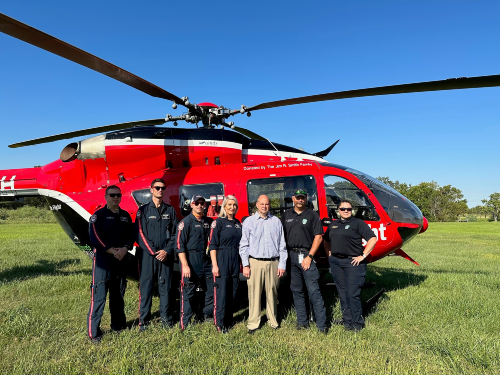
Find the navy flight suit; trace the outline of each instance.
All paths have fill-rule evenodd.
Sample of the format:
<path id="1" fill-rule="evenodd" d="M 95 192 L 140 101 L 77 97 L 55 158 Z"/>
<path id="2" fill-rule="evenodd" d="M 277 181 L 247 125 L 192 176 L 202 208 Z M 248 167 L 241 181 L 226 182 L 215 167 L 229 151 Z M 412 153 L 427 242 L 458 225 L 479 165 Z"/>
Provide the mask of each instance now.
<path id="1" fill-rule="evenodd" d="M 118 212 L 114 213 L 106 207 L 100 209 L 91 217 L 89 225 L 89 233 L 91 242 L 94 248 L 93 255 L 91 294 L 91 303 L 87 320 L 88 334 L 91 339 L 99 339 L 102 335 L 100 325 L 105 305 L 107 292 L 109 291 L 109 306 L 111 317 L 111 329 L 117 331 L 126 328 L 126 317 L 124 311 L 124 297 L 126 286 L 126 257 L 120 261 L 105 251 L 113 247 L 126 247 L 130 250 L 134 245 L 133 224 L 129 213 L 120 208 Z"/>
<path id="2" fill-rule="evenodd" d="M 145 327 L 150 323 L 151 317 L 152 294 L 155 277 L 157 278 L 160 301 L 160 306 L 159 310 L 162 323 L 168 326 L 173 325 L 172 308 L 170 301 L 170 292 L 173 269 L 175 230 L 178 223 L 176 212 L 172 206 L 163 202 L 158 209 L 152 201 L 150 202 L 140 207 L 137 212 L 136 225 L 136 234 L 137 242 L 140 247 L 137 254 L 139 261 L 139 279 L 140 283 L 139 294 L 139 327 Z M 157 259 L 155 253 L 160 250 L 167 251 L 167 257 L 163 263 Z"/>
<path id="3" fill-rule="evenodd" d="M 176 236 L 176 249 L 177 253 L 185 253 L 191 273 L 191 278 L 182 278 L 182 264 L 181 267 L 181 293 L 180 322 L 181 330 L 185 329 L 194 313 L 193 309 L 197 303 L 194 293 L 203 291 L 205 296 L 203 311 L 204 319 L 208 320 L 213 318 L 213 289 L 211 261 L 207 253 L 208 237 L 213 219 L 204 216 L 199 220 L 191 213 L 179 223 Z"/>
<path id="4" fill-rule="evenodd" d="M 240 259 L 239 254 L 239 245 L 242 235 L 242 225 L 238 219 L 230 220 L 226 218 L 218 218 L 212 223 L 210 232 L 209 251 L 216 250 L 217 264 L 219 268 L 220 277 L 213 276 L 214 288 L 214 322 L 219 331 L 231 327 L 233 320 L 233 308 L 239 282 Z"/>

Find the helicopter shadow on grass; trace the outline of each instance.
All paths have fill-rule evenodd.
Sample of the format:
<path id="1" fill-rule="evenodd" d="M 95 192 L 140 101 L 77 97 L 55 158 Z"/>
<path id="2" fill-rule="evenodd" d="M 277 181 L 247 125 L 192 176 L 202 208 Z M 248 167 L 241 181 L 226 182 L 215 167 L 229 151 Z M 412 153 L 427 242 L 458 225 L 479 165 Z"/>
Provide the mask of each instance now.
<path id="1" fill-rule="evenodd" d="M 12 282 L 19 280 L 24 280 L 38 277 L 44 275 L 50 275 L 54 276 L 65 275 L 69 275 L 88 274 L 88 271 L 83 270 L 75 271 L 64 271 L 64 268 L 71 265 L 80 265 L 81 261 L 80 259 L 68 259 L 55 262 L 46 260 L 37 260 L 34 264 L 23 266 L 18 266 L 6 269 L 0 272 L 0 284 Z"/>
<path id="2" fill-rule="evenodd" d="M 374 313 L 379 302 L 390 298 L 387 294 L 387 292 L 399 290 L 418 285 L 426 280 L 427 276 L 409 271 L 392 268 L 379 267 L 372 265 L 367 266 L 366 280 L 366 284 L 361 293 L 361 301 L 363 305 L 363 315 L 366 317 Z M 327 310 L 330 314 L 329 318 L 333 318 L 334 308 L 338 301 L 338 294 L 333 281 L 332 275 L 328 273 L 322 280 L 322 292 Z M 383 289 L 384 292 L 377 296 Z"/>

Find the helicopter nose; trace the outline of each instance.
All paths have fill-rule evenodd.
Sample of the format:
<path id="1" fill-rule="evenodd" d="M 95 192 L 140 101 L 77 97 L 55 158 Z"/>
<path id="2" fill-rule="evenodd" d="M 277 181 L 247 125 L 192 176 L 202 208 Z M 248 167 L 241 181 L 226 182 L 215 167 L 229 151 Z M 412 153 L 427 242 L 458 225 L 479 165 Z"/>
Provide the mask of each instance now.
<path id="1" fill-rule="evenodd" d="M 424 216 L 423 218 L 423 225 L 420 231 L 419 230 L 419 234 L 422 233 L 424 233 L 428 228 L 428 221 Z"/>

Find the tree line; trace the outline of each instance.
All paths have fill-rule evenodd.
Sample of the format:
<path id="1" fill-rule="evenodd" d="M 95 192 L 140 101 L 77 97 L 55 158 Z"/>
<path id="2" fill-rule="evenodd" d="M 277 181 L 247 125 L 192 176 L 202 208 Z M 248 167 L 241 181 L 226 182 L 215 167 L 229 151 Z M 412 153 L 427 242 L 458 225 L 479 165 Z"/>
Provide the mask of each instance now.
<path id="1" fill-rule="evenodd" d="M 490 195 L 489 199 L 482 200 L 483 205 L 469 209 L 467 205 L 467 200 L 463 198 L 461 190 L 450 185 L 439 186 L 437 182 L 423 182 L 417 185 L 402 183 L 397 180 L 393 181 L 388 177 L 378 177 L 379 180 L 391 187 L 412 201 L 422 212 L 425 217 L 430 221 L 436 221 L 440 222 L 447 221 L 456 221 L 459 217 L 468 215 L 477 215 L 481 214 L 490 215 L 493 220 L 497 222 L 500 211 L 500 193 L 494 193 Z"/>

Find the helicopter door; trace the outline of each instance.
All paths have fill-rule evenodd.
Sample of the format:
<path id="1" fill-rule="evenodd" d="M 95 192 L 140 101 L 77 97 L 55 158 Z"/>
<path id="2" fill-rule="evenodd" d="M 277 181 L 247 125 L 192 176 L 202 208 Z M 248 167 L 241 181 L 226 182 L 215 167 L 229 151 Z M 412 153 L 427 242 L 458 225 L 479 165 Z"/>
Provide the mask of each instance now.
<path id="1" fill-rule="evenodd" d="M 353 209 L 352 215 L 366 222 L 377 236 L 378 239 L 384 241 L 384 245 L 388 245 L 393 240 L 392 231 L 386 231 L 387 223 L 382 222 L 373 204 L 365 193 L 352 182 L 340 176 L 328 175 L 324 175 L 324 185 L 326 201 L 326 205 L 328 218 L 324 218 L 323 222 L 326 227 L 332 219 L 338 219 L 338 208 L 341 200 L 346 199 L 352 203 Z"/>

